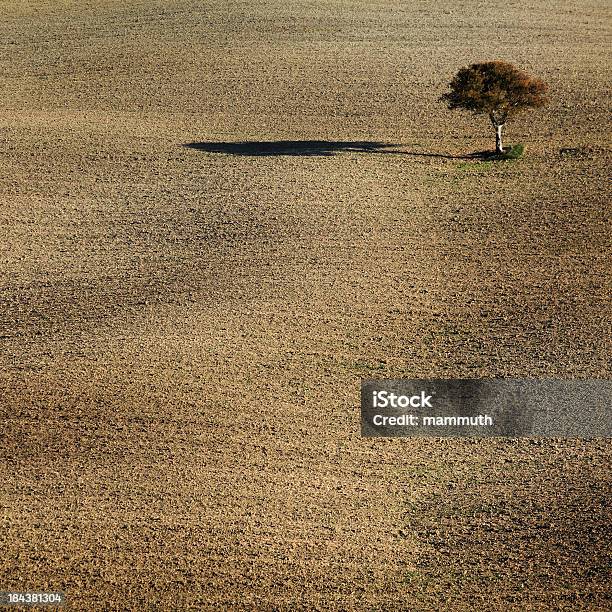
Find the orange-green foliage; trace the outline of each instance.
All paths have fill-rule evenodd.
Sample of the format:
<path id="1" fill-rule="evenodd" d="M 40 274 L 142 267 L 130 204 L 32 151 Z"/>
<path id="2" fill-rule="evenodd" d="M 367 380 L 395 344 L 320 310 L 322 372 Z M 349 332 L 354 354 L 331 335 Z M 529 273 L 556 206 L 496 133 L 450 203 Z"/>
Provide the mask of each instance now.
<path id="1" fill-rule="evenodd" d="M 526 109 L 540 107 L 547 103 L 546 94 L 547 86 L 543 81 L 531 76 L 509 63 L 500 61 L 493 61 L 482 63 L 476 63 L 460 69 L 450 84 L 450 92 L 443 95 L 441 99 L 448 104 L 449 109 L 465 109 L 477 114 L 488 113 L 495 124 L 503 124 L 511 115 Z"/>

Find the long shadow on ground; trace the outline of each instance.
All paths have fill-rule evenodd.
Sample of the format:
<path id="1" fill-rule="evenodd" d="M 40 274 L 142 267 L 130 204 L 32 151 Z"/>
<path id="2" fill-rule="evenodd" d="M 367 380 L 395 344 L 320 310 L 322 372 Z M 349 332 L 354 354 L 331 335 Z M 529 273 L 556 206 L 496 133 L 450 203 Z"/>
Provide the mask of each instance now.
<path id="1" fill-rule="evenodd" d="M 367 141 L 327 141 L 315 140 L 295 141 L 284 140 L 280 141 L 254 141 L 232 142 L 193 142 L 184 145 L 185 147 L 211 153 L 220 153 L 243 156 L 279 156 L 283 155 L 298 156 L 327 156 L 334 155 L 340 152 L 389 152 L 388 148 L 397 145 Z"/>
<path id="2" fill-rule="evenodd" d="M 278 141 L 249 141 L 227 142 L 194 142 L 183 144 L 184 147 L 208 153 L 216 153 L 240 156 L 332 156 L 342 152 L 347 152 L 406 155 L 408 156 L 453 159 L 487 159 L 491 152 L 480 152 L 463 155 L 452 155 L 422 151 L 409 151 L 398 148 L 403 145 L 371 141 L 363 141 L 285 140 Z"/>

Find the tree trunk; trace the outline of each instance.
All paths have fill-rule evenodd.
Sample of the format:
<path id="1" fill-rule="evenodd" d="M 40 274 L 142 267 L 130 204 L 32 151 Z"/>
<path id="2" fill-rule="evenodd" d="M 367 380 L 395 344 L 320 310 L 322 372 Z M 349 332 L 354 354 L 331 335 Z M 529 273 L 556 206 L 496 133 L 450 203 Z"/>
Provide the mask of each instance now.
<path id="1" fill-rule="evenodd" d="M 503 154 L 502 133 L 502 131 L 504 124 L 500 124 L 495 126 L 496 132 L 496 153 L 501 154 Z"/>

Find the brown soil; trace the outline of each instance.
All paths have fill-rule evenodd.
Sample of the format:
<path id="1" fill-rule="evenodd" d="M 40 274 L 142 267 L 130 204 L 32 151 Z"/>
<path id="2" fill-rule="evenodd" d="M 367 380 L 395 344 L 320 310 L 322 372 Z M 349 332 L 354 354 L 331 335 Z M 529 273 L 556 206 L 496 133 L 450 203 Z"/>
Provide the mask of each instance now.
<path id="1" fill-rule="evenodd" d="M 28 3 L 1 1 L 0 130 L 1 311 L 0 396 L 0 589 L 65 591 L 69 609 L 572 610 L 609 608 L 610 442 L 605 440 L 361 439 L 359 423 L 359 382 L 366 377 L 491 377 L 610 378 L 610 238 L 608 111 L 610 8 L 604 0 L 525 2 L 329 0 L 319 2 L 151 0 Z M 494 135 L 486 119 L 446 111 L 437 99 L 457 68 L 487 58 L 513 61 L 551 84 L 551 105 L 509 123 L 507 141 L 526 143 L 526 157 L 518 162 L 481 163 L 461 156 L 492 147 Z"/>

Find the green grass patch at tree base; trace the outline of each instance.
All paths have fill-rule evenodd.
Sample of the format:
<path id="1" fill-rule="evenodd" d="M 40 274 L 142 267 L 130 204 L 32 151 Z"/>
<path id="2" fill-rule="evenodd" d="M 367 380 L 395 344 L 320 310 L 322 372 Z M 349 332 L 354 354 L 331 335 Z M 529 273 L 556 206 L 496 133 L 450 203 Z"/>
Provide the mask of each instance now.
<path id="1" fill-rule="evenodd" d="M 523 144 L 516 144 L 509 147 L 507 151 L 505 150 L 501 157 L 503 159 L 507 159 L 514 160 L 522 158 L 524 153 L 525 147 Z"/>

